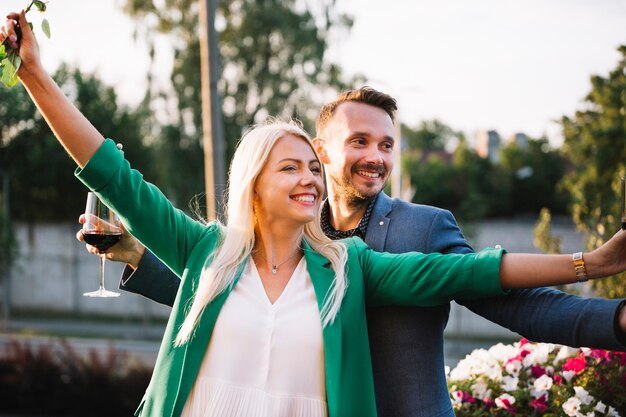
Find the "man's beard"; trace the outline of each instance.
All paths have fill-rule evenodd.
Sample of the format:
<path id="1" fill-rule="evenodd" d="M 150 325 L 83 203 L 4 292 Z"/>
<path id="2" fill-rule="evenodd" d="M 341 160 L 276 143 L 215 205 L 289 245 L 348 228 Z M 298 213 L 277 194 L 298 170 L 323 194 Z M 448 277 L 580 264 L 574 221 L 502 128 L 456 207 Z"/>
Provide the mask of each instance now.
<path id="1" fill-rule="evenodd" d="M 356 188 L 351 180 L 343 175 L 339 177 L 331 176 L 330 178 L 332 182 L 334 191 L 335 198 L 352 206 L 359 206 L 368 205 L 371 201 L 375 199 L 378 194 L 382 189 L 371 191 L 366 191 L 364 192 Z M 384 176 L 385 171 L 383 167 L 379 169 L 381 176 Z M 357 169 L 361 167 L 355 167 L 355 172 Z"/>

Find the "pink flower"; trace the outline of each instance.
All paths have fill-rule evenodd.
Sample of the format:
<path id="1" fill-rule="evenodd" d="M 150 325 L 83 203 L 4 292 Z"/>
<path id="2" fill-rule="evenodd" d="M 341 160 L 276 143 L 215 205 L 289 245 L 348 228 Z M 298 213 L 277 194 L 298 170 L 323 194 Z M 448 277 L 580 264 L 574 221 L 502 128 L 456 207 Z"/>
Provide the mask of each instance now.
<path id="1" fill-rule="evenodd" d="M 476 399 L 468 392 L 459 390 L 459 391 L 454 392 L 454 395 L 456 399 L 462 403 L 470 403 L 472 404 L 476 402 Z"/>
<path id="2" fill-rule="evenodd" d="M 530 368 L 532 374 L 534 378 L 538 378 L 546 374 L 546 370 L 542 367 L 538 365 L 531 365 Z"/>
<path id="3" fill-rule="evenodd" d="M 542 413 L 547 409 L 547 404 L 546 402 L 547 398 L 547 394 L 546 394 L 530 402 L 530 406 L 536 410 L 537 412 Z"/>
<path id="4" fill-rule="evenodd" d="M 509 394 L 503 394 L 501 395 L 495 399 L 495 403 L 498 408 L 502 408 L 510 412 L 514 413 L 515 409 L 513 408 L 512 404 L 515 403 L 515 398 Z"/>
<path id="5" fill-rule="evenodd" d="M 562 369 L 564 371 L 572 371 L 576 373 L 576 374 L 582 372 L 586 368 L 586 364 L 585 357 L 583 351 L 575 357 L 568 360 L 563 364 Z"/>
<path id="6" fill-rule="evenodd" d="M 563 379 L 560 375 L 556 374 L 553 376 L 553 380 L 557 385 L 561 385 Z"/>
<path id="7" fill-rule="evenodd" d="M 591 349 L 588 355 L 600 362 L 605 361 L 610 362 L 611 358 L 610 360 L 609 352 L 605 350 L 597 349 Z"/>

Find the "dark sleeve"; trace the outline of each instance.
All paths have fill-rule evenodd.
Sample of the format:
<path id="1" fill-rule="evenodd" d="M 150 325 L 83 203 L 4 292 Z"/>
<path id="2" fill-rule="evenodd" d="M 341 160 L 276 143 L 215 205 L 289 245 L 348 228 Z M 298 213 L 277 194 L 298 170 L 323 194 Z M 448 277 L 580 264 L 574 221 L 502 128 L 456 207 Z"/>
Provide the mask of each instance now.
<path id="1" fill-rule="evenodd" d="M 180 284 L 180 278 L 176 275 L 148 250 L 146 250 L 139 264 L 137 269 L 134 270 L 127 265 L 122 274 L 119 287 L 122 290 L 142 295 L 159 303 L 172 307 Z"/>
<path id="2" fill-rule="evenodd" d="M 476 300 L 455 300 L 460 304 L 465 306 L 475 313 L 489 320 L 521 335 L 532 341 L 562 344 L 575 347 L 590 347 L 621 351 L 626 349 L 626 336 L 618 326 L 618 316 L 624 300 L 580 297 L 549 288 L 511 290 L 507 296 L 487 298 Z M 466 253 L 472 249 L 465 239 L 451 213 L 447 211 L 441 211 L 433 222 L 431 236 L 431 251 L 445 253 Z"/>
<path id="3" fill-rule="evenodd" d="M 496 297 L 477 300 L 456 300 L 461 304 L 483 317 L 515 332 L 533 341 L 562 344 L 574 347 L 589 347 L 621 351 L 625 350 L 624 336 L 616 322 L 623 300 L 580 297 L 549 288 L 513 290 L 505 297 Z"/>

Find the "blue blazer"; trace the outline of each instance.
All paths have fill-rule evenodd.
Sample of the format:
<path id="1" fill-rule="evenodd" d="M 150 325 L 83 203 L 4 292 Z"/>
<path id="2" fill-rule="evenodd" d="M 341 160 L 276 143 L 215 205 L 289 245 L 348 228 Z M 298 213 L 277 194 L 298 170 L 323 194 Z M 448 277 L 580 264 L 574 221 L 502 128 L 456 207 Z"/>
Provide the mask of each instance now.
<path id="1" fill-rule="evenodd" d="M 367 316 L 378 416 L 383 417 L 454 417 L 444 372 L 443 332 L 447 322 L 450 309 L 449 303 L 440 306 L 424 308 L 406 307 L 380 307 L 367 309 Z M 623 351 L 625 347 L 615 330 L 615 317 L 622 300 L 591 299 L 574 296 L 552 289 L 541 288 L 530 290 L 515 290 L 505 297 L 496 297 L 477 301 L 455 300 L 478 314 L 533 341 L 556 343 L 577 347 L 586 346 Z M 449 211 L 429 206 L 413 204 L 379 193 L 373 209 L 364 241 L 374 250 L 395 253 L 411 251 L 449 253 L 467 253 L 473 251 L 461 232 L 453 216 Z M 130 276 L 132 271 L 128 268 L 122 277 L 121 289 L 138 293 L 165 304 L 172 305 L 180 280 L 147 251 L 138 269 Z"/>

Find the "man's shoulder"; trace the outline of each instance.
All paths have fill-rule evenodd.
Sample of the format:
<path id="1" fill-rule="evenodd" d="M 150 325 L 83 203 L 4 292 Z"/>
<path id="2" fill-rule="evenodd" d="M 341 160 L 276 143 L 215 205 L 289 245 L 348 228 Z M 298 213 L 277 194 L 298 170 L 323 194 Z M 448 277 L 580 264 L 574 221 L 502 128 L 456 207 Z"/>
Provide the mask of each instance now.
<path id="1" fill-rule="evenodd" d="M 375 205 L 374 210 L 379 212 L 379 214 L 391 217 L 399 215 L 408 215 L 432 218 L 438 216 L 452 216 L 451 212 L 446 209 L 428 205 L 414 203 L 398 198 L 392 198 L 381 192 L 378 197 Z M 377 210 L 378 207 L 381 210 Z"/>

